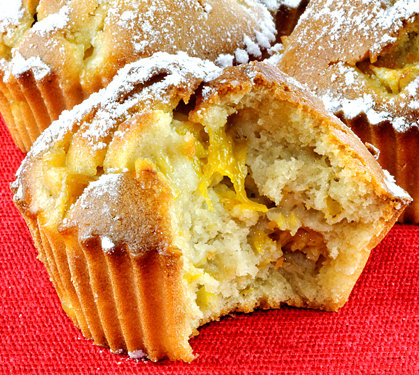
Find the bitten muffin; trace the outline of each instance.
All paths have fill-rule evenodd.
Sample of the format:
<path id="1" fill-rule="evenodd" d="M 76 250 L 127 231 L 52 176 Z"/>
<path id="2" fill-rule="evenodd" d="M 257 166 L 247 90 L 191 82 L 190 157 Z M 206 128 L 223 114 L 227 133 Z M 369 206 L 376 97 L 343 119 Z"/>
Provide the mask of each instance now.
<path id="1" fill-rule="evenodd" d="M 123 68 L 108 87 L 60 117 L 36 142 L 21 167 L 12 188 L 15 202 L 27 222 L 40 255 L 56 288 L 64 309 L 86 336 L 118 353 L 128 352 L 131 357 L 191 361 L 194 356 L 188 341 L 200 325 L 235 311 L 250 312 L 256 308 L 280 308 L 283 304 L 334 311 L 344 305 L 369 256 L 370 251 L 386 234 L 410 200 L 409 196 L 395 185 L 356 136 L 335 117 L 327 112 L 321 102 L 268 63 L 256 63 L 220 70 L 213 64 L 181 55 L 173 56 L 160 53 Z"/>
<path id="2" fill-rule="evenodd" d="M 324 101 L 326 108 L 340 117 L 364 142 L 372 145 L 379 150 L 379 163 L 394 176 L 398 184 L 410 193 L 414 200 L 400 219 L 403 222 L 419 223 L 419 167 L 415 161 L 419 147 L 418 119 L 419 115 L 419 9 L 417 1 L 402 0 L 396 1 L 372 1 L 350 0 L 336 1 L 312 0 L 292 34 L 285 40 L 286 48 L 278 67 L 304 84 Z"/>
<path id="3" fill-rule="evenodd" d="M 172 53 L 183 51 L 192 56 L 216 61 L 221 65 L 246 62 L 251 58 L 259 58 L 275 39 L 275 26 L 272 16 L 264 6 L 253 0 L 207 0 L 203 1 L 193 0 L 176 1 L 162 0 L 101 0 L 41 1 L 21 0 L 12 2 L 0 13 L 0 110 L 15 142 L 21 150 L 27 152 L 36 138 L 65 109 L 69 109 L 107 85 L 120 68 L 126 64 L 162 51 Z"/>

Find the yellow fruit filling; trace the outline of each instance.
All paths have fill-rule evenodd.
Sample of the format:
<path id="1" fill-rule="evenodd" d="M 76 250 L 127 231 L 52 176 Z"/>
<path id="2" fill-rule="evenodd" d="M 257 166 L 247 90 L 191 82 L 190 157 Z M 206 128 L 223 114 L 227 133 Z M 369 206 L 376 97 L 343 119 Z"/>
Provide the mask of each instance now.
<path id="1" fill-rule="evenodd" d="M 247 169 L 245 164 L 247 151 L 246 146 L 242 143 L 234 142 L 231 135 L 226 134 L 224 127 L 213 129 L 209 127 L 209 137 L 208 158 L 207 163 L 203 165 L 203 178 L 198 188 L 206 199 L 209 208 L 212 210 L 214 209 L 208 195 L 207 189 L 217 177 L 217 174 L 221 176 L 230 178 L 236 193 L 235 199 L 243 205 L 242 208 L 256 211 L 267 212 L 268 210 L 266 206 L 252 201 L 248 198 L 245 189 L 245 179 L 247 175 Z"/>
<path id="2" fill-rule="evenodd" d="M 380 81 L 382 85 L 386 87 L 391 93 L 395 94 L 399 94 L 406 87 L 417 77 L 419 76 L 419 66 L 416 64 L 409 64 L 404 67 L 400 69 L 392 69 L 384 67 L 378 67 L 371 65 L 372 70 Z"/>
<path id="3" fill-rule="evenodd" d="M 234 134 L 230 134 L 226 133 L 225 127 L 208 128 L 208 141 L 202 138 L 206 135 L 202 133 L 204 129 L 201 125 L 186 121 L 173 120 L 177 133 L 181 135 L 185 135 L 189 132 L 193 135 L 195 152 L 194 167 L 202 178 L 197 190 L 205 197 L 209 209 L 213 211 L 214 208 L 208 194 L 208 187 L 212 185 L 215 181 L 220 181 L 225 177 L 229 178 L 234 187 L 235 193 L 223 192 L 219 199 L 230 208 L 240 204 L 240 208 L 267 213 L 268 209 L 265 205 L 254 202 L 248 198 L 245 188 L 245 180 L 247 176 L 246 157 L 247 148 L 244 143 L 234 139 Z"/>

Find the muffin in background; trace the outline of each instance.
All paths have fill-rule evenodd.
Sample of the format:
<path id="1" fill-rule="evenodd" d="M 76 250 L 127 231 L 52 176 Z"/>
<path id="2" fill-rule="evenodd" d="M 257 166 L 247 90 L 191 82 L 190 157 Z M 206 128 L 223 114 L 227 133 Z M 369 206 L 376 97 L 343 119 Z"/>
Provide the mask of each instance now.
<path id="1" fill-rule="evenodd" d="M 234 62 L 243 63 L 262 56 L 262 52 L 270 48 L 275 40 L 275 26 L 272 16 L 264 6 L 253 0 L 207 0 L 203 1 L 193 0 L 179 1 L 159 0 L 149 1 L 127 0 L 76 0 L 68 1 L 26 0 L 12 2 L 0 13 L 0 110 L 16 144 L 22 151 L 27 152 L 37 137 L 57 118 L 63 110 L 72 108 L 109 83 L 120 68 L 129 63 L 161 51 L 172 53 L 183 51 L 192 56 L 215 61 L 221 66 L 230 65 Z"/>
<path id="2" fill-rule="evenodd" d="M 419 145 L 419 9 L 416 1 L 404 0 L 392 1 L 376 0 L 372 1 L 350 0 L 336 1 L 312 0 L 291 35 L 285 39 L 285 50 L 278 64 L 279 68 L 302 83 L 323 100 L 327 109 L 334 113 L 356 133 L 364 143 L 371 144 L 375 151 L 381 166 L 395 176 L 396 182 L 412 196 L 413 202 L 399 219 L 403 223 L 419 223 L 419 164 L 415 162 Z"/>

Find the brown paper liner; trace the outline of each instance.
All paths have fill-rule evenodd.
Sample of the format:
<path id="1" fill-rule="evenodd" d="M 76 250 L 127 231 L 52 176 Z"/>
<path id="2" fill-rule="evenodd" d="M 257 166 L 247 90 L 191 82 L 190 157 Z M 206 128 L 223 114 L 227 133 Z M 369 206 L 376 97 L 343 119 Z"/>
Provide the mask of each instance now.
<path id="1" fill-rule="evenodd" d="M 298 6 L 294 8 L 288 6 L 283 4 L 279 7 L 278 11 L 275 16 L 275 21 L 277 33 L 277 42 L 281 42 L 281 37 L 285 36 L 289 36 L 292 32 L 297 24 L 300 17 L 305 10 L 310 0 L 301 0 Z"/>
<path id="2" fill-rule="evenodd" d="M 416 161 L 419 148 L 419 129 L 416 127 L 409 127 L 408 131 L 402 132 L 395 131 L 393 126 L 390 122 L 386 122 L 376 125 L 370 125 L 364 113 L 354 119 L 348 120 L 339 116 L 361 139 L 365 143 L 370 143 L 380 150 L 378 161 L 382 168 L 388 171 L 395 179 L 397 184 L 409 193 L 414 200 L 405 210 L 398 220 L 400 223 L 419 223 L 419 191 L 418 187 L 419 181 L 419 165 Z"/>

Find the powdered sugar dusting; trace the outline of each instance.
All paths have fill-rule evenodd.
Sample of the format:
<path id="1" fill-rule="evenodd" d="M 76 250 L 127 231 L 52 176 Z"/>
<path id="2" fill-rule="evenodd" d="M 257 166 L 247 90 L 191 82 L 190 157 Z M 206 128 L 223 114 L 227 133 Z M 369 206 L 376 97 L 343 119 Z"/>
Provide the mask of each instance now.
<path id="1" fill-rule="evenodd" d="M 146 353 L 145 353 L 141 350 L 135 350 L 131 352 L 128 352 L 129 356 L 134 359 L 141 359 L 145 357 L 146 357 Z"/>
<path id="2" fill-rule="evenodd" d="M 84 191 L 84 195 L 89 194 L 93 191 L 95 191 L 96 196 L 99 197 L 103 196 L 105 194 L 109 194 L 112 196 L 116 196 L 118 193 L 109 187 L 116 186 L 118 181 L 120 177 L 120 174 L 104 174 L 96 181 L 91 182 L 88 186 Z M 83 207 L 83 200 L 81 200 L 81 204 Z"/>
<path id="3" fill-rule="evenodd" d="M 62 28 L 66 27 L 69 21 L 69 6 L 63 6 L 58 13 L 52 14 L 47 17 L 39 22 L 35 23 L 31 30 L 42 36 L 47 36 L 47 34 L 57 30 L 64 29 Z"/>
<path id="4" fill-rule="evenodd" d="M 108 146 L 103 140 L 117 130 L 116 125 L 136 114 L 129 110 L 140 102 L 143 108 L 158 102 L 162 104 L 170 100 L 169 87 L 180 87 L 189 85 L 192 78 L 196 79 L 196 85 L 200 81 L 213 79 L 222 73 L 221 69 L 211 62 L 187 56 L 184 52 L 173 56 L 166 53 L 158 53 L 149 58 L 143 59 L 124 67 L 107 87 L 96 93 L 70 111 L 64 111 L 58 120 L 45 130 L 35 142 L 18 172 L 14 187 L 18 189 L 20 195 L 23 196 L 21 175 L 30 166 L 29 162 L 39 154 L 46 151 L 67 135 L 74 134 L 78 121 L 83 123 L 81 131 L 83 138 L 89 143 L 91 152 Z M 93 188 L 96 196 L 107 194 L 111 196 L 117 196 L 116 188 L 120 174 L 109 174 L 101 176 L 97 181 L 91 183 L 84 191 L 87 195 Z M 93 119 L 89 124 L 82 121 L 92 110 L 96 111 Z M 141 85 L 160 73 L 159 80 L 148 86 Z M 126 96 L 135 88 L 137 88 L 133 94 Z M 84 201 L 80 200 L 82 209 L 88 207 L 83 207 Z M 119 100 L 124 96 L 125 100 Z"/>
<path id="5" fill-rule="evenodd" d="M 384 181 L 387 187 L 391 192 L 394 196 L 404 199 L 409 199 L 410 197 L 402 188 L 397 185 L 395 180 L 394 178 L 387 170 L 383 170 L 385 175 L 385 177 Z"/>
<path id="6" fill-rule="evenodd" d="M 35 79 L 40 80 L 46 76 L 51 71 L 49 67 L 44 63 L 43 63 L 39 57 L 33 57 L 26 59 L 17 51 L 14 58 L 10 64 L 12 70 L 12 74 L 16 77 L 30 70 L 34 73 Z"/>
<path id="7" fill-rule="evenodd" d="M 130 56 L 129 61 L 150 55 L 163 50 L 169 53 L 176 53 L 181 50 L 195 57 L 207 56 L 218 63 L 221 67 L 232 66 L 234 59 L 240 63 L 245 63 L 253 57 L 260 57 L 263 49 L 268 50 L 275 38 L 276 30 L 272 15 L 259 1 L 254 0 L 232 1 L 232 6 L 220 2 L 216 7 L 207 2 L 192 0 L 176 1 L 158 0 L 151 2 L 132 0 L 125 0 L 123 6 L 117 1 L 106 1 L 106 13 L 104 17 L 103 36 L 106 43 L 125 43 L 126 55 Z M 82 9 L 81 2 L 67 2 L 58 11 L 33 24 L 28 35 L 36 34 L 43 38 L 48 48 L 58 48 L 62 42 L 56 38 L 66 38 L 71 44 L 79 31 L 72 27 L 80 21 L 76 18 Z M 5 22 L 18 24 L 23 13 L 21 1 L 9 1 L 1 0 L 5 5 L 1 6 L 0 25 Z M 47 62 L 53 71 L 65 62 L 57 60 Z M 182 17 L 182 23 L 189 26 L 179 31 L 179 17 Z M 30 49 L 33 54 L 43 50 L 34 45 Z M 93 40 L 90 44 L 98 51 L 100 50 Z M 130 35 L 119 40 L 118 35 Z M 100 53 L 97 53 L 98 58 L 107 58 Z M 11 71 L 5 71 L 5 75 L 9 75 Z M 226 19 L 220 16 L 224 12 Z M 218 25 L 214 31 L 214 23 Z M 19 44 L 14 47 L 19 50 Z M 87 67 L 96 65 L 92 63 Z"/>
<path id="8" fill-rule="evenodd" d="M 261 55 L 261 51 L 258 45 L 254 42 L 253 42 L 251 38 L 250 38 L 246 35 L 244 38 L 244 43 L 246 44 L 247 48 L 247 53 L 250 55 L 256 56 L 260 56 Z"/>
<path id="9" fill-rule="evenodd" d="M 410 96 L 414 96 L 418 94 L 419 84 L 419 77 L 415 77 L 417 78 L 415 79 L 411 82 L 409 84 L 405 89 Z"/>
<path id="10" fill-rule="evenodd" d="M 272 56 L 265 60 L 267 61 L 271 64 L 275 66 L 279 64 L 282 57 L 283 56 L 284 48 L 283 44 L 279 43 L 277 43 L 268 50 L 268 51 L 271 55 Z"/>
<path id="11" fill-rule="evenodd" d="M 260 57 L 262 48 L 267 49 L 275 39 L 276 29 L 271 15 L 267 9 L 257 1 L 251 0 L 246 0 L 242 2 L 234 2 L 235 7 L 221 3 L 217 5 L 217 14 L 209 3 L 193 0 L 186 0 L 172 3 L 167 1 L 157 0 L 146 6 L 139 5 L 137 1 L 126 1 L 126 7 L 111 7 L 105 23 L 116 23 L 121 29 L 129 31 L 131 42 L 136 53 L 146 53 L 153 51 L 161 50 L 162 44 L 167 46 L 165 50 L 172 53 L 186 49 L 189 55 L 197 57 L 217 49 L 221 55 L 223 49 L 231 53 L 236 52 L 230 47 L 221 47 L 220 43 L 233 43 L 239 46 L 238 54 L 240 61 L 248 61 L 251 56 Z M 177 17 L 182 17 L 182 22 L 189 26 L 180 32 Z M 218 25 L 216 34 L 214 34 L 213 24 L 215 21 Z M 227 59 L 220 59 L 222 66 L 226 66 Z M 219 14 L 221 8 L 224 14 Z M 222 19 L 225 15 L 227 22 Z"/>
<path id="12" fill-rule="evenodd" d="M 106 195 L 107 196 L 112 199 L 118 199 L 118 188 L 120 179 L 122 174 L 102 174 L 98 180 L 89 183 L 89 185 L 84 189 L 83 193 L 80 197 L 78 203 L 83 210 L 90 210 L 89 201 L 89 196 L 93 194 L 98 199 Z M 102 237 L 101 242 L 102 248 L 106 251 L 113 249 L 115 245 L 110 238 L 106 237 Z M 100 216 L 105 217 L 109 215 L 108 209 L 105 204 L 101 208 Z"/>
<path id="13" fill-rule="evenodd" d="M 279 10 L 279 9 L 282 5 L 286 6 L 290 8 L 297 8 L 301 5 L 301 0 L 260 0 L 269 10 L 275 12 Z"/>
<path id="14" fill-rule="evenodd" d="M 417 107 L 416 100 L 419 94 L 419 78 L 414 80 L 398 94 L 389 94 L 384 86 L 380 93 L 378 78 L 373 77 L 361 70 L 357 63 L 363 61 L 368 64 L 368 57 L 372 62 L 382 53 L 384 48 L 397 40 L 403 28 L 407 28 L 419 13 L 417 0 L 400 0 L 393 2 L 374 0 L 311 0 L 307 9 L 300 19 L 298 25 L 288 41 L 290 49 L 285 51 L 283 58 L 279 59 L 278 66 L 294 66 L 287 71 L 296 78 L 307 84 L 312 91 L 322 99 L 327 109 L 334 113 L 342 113 L 349 121 L 364 113 L 370 124 L 374 125 L 389 121 L 397 131 L 403 132 L 412 126 L 419 126 L 418 117 L 413 112 Z"/>
<path id="15" fill-rule="evenodd" d="M 334 0 L 320 1 L 312 0 L 309 5 L 306 12 L 301 17 L 298 24 L 299 26 L 308 20 L 306 26 L 313 22 L 318 22 L 323 26 L 321 31 L 316 35 L 310 34 L 310 39 L 303 36 L 309 32 L 301 30 L 301 44 L 306 38 L 306 44 L 313 43 L 313 35 L 315 38 L 314 44 L 322 40 L 324 47 L 335 48 L 336 55 L 341 55 L 345 56 L 351 53 L 350 48 L 352 42 L 352 49 L 355 50 L 357 46 L 358 40 L 363 39 L 368 40 L 371 44 L 369 48 L 372 54 L 379 53 L 383 47 L 395 41 L 397 33 L 403 26 L 404 20 L 409 20 L 418 10 L 418 5 L 416 0 L 399 0 L 392 6 L 382 1 L 374 0 L 332 1 Z M 337 41 L 341 43 L 333 43 Z"/>
<path id="16" fill-rule="evenodd" d="M 235 55 L 237 62 L 241 64 L 245 64 L 249 61 L 249 57 L 248 53 L 244 50 L 242 49 L 238 49 L 235 53 Z"/>
<path id="17" fill-rule="evenodd" d="M 106 252 L 108 252 L 114 248 L 115 246 L 115 245 L 109 237 L 105 236 L 101 238 L 101 245 L 102 249 Z"/>
<path id="18" fill-rule="evenodd" d="M 164 103 L 166 99 L 165 95 L 169 86 L 176 86 L 187 83 L 189 77 L 194 77 L 203 80 L 209 80 L 221 74 L 222 70 L 210 62 L 196 58 L 192 58 L 183 53 L 172 55 L 165 53 L 158 53 L 149 58 L 140 60 L 121 69 L 118 74 L 106 89 L 94 94 L 70 111 L 64 111 L 58 120 L 51 125 L 38 139 L 34 144 L 29 154 L 35 155 L 44 151 L 70 131 L 73 125 L 79 121 L 94 108 L 98 108 L 94 121 L 86 126 L 84 130 L 84 137 L 91 143 L 92 150 L 105 147 L 107 145 L 97 141 L 109 134 L 116 120 L 122 117 L 129 118 L 128 110 L 141 101 L 146 102 L 160 101 Z M 135 86 L 145 82 L 159 72 L 167 73 L 163 80 L 155 83 L 128 98 L 121 103 L 117 100 L 123 94 L 131 91 Z"/>
<path id="19" fill-rule="evenodd" d="M 105 174 L 100 176 L 98 180 L 91 182 L 84 190 L 82 194 L 79 198 L 77 204 L 83 211 L 87 212 L 94 210 L 96 214 L 104 220 L 109 222 L 113 225 L 110 231 L 109 235 L 117 231 L 118 222 L 114 220 L 113 214 L 109 204 L 106 202 L 118 201 L 120 197 L 120 189 L 122 174 Z M 100 237 L 102 249 L 106 252 L 112 251 L 116 246 L 114 242 L 111 238 L 112 236 L 104 235 Z M 92 195 L 97 200 L 106 197 L 103 204 L 92 207 L 93 202 L 91 200 Z M 88 238 L 92 235 L 91 231 L 88 227 L 88 231 L 83 235 Z M 71 220 L 66 220 L 62 223 L 65 225 L 71 224 Z"/>
<path id="20" fill-rule="evenodd" d="M 22 6 L 22 0 L 0 0 L 0 10 L 1 8 L 0 17 L 0 33 L 5 33 L 8 27 L 13 26 L 18 26 L 24 14 L 24 10 Z"/>
<path id="21" fill-rule="evenodd" d="M 222 54 L 216 59 L 215 63 L 222 68 L 223 68 L 234 65 L 233 64 L 234 58 L 232 55 L 226 54 Z"/>
<path id="22" fill-rule="evenodd" d="M 375 109 L 375 102 L 370 94 L 365 94 L 355 99 L 348 99 L 337 93 L 328 91 L 325 95 L 320 96 L 327 110 L 333 113 L 337 113 L 342 112 L 345 118 L 349 119 L 353 119 L 362 114 L 365 114 L 370 124 L 375 125 L 387 121 L 391 121 L 395 130 L 402 132 L 406 131 L 411 126 L 419 126 L 419 122 L 409 122 L 403 117 L 393 115 L 389 107 L 388 111 Z"/>

